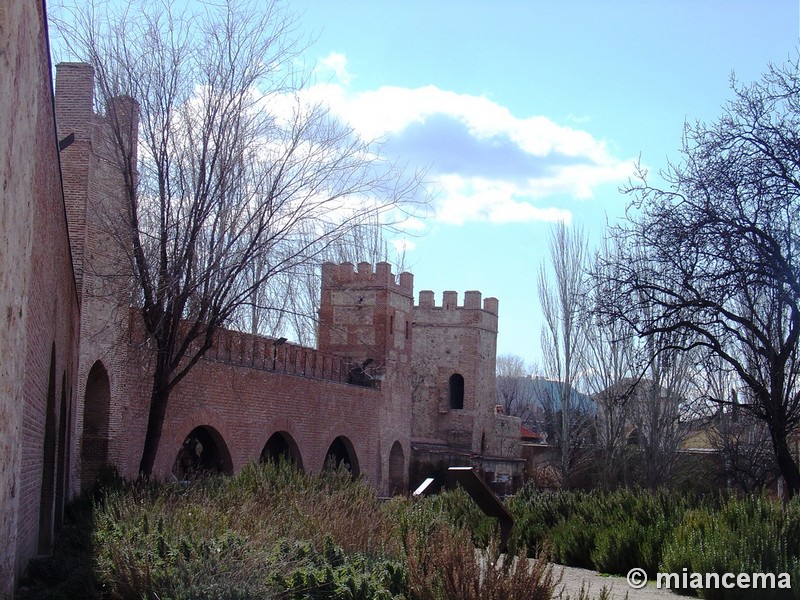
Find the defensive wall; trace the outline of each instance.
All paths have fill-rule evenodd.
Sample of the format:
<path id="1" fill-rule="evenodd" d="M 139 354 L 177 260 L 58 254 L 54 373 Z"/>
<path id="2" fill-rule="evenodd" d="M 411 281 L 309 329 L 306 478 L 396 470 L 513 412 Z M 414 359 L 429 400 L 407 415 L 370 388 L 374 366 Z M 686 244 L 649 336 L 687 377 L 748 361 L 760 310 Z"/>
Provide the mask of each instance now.
<path id="1" fill-rule="evenodd" d="M 222 329 L 217 334 L 213 347 L 172 392 L 154 470 L 156 477 L 185 477 L 180 461 L 185 441 L 191 437 L 199 438 L 204 448 L 202 453 L 203 469 L 236 472 L 245 464 L 284 454 L 307 472 L 320 472 L 331 455 L 348 466 L 354 474 L 362 475 L 384 494 L 405 489 L 409 447 L 407 438 L 379 418 L 391 391 L 381 381 L 352 383 L 355 365 L 336 355 L 264 337 Z M 145 435 L 150 389 L 150 352 L 143 343 L 137 314 L 132 312 L 133 329 L 141 334 L 132 336 L 128 346 L 130 361 L 123 374 L 130 396 L 121 403 L 108 398 L 111 412 L 120 407 L 125 428 L 110 445 L 125 448 L 125 458 L 118 463 L 126 475 L 135 476 Z M 216 458 L 206 458 L 210 449 Z"/>
<path id="2" fill-rule="evenodd" d="M 12 593 L 18 577 L 31 556 L 51 551 L 54 533 L 61 527 L 64 504 L 74 479 L 75 450 L 74 421 L 78 399 L 75 390 L 79 325 L 79 308 L 71 261 L 59 166 L 59 140 L 55 133 L 51 71 L 44 4 L 40 2 L 4 2 L 0 4 L 0 200 L 0 294 L 2 310 L 0 321 L 0 596 Z"/>
<path id="3" fill-rule="evenodd" d="M 185 459 L 190 441 L 207 454 L 212 446 L 213 461 L 195 456 L 193 461 L 225 471 L 236 470 L 249 460 L 258 460 L 276 434 L 304 468 L 318 472 L 332 453 L 372 482 L 382 494 L 407 489 L 409 470 L 420 473 L 451 463 L 476 465 L 491 480 L 500 472 L 507 478 L 519 475 L 519 423 L 513 419 L 495 415 L 495 365 L 498 301 L 468 290 L 459 306 L 456 292 L 444 292 L 442 304 L 436 307 L 432 291 L 423 291 L 415 306 L 412 273 L 393 274 L 388 263 L 322 265 L 317 350 L 231 331 L 220 331 L 211 350 L 172 392 L 155 467 L 156 477 L 182 476 L 179 455 Z M 81 482 L 88 486 L 103 463 L 116 464 L 128 476 L 135 476 L 146 428 L 150 383 L 147 342 L 135 310 L 128 314 L 125 296 L 108 285 L 126 258 L 114 233 L 122 213 L 123 181 L 113 167 L 117 159 L 108 141 L 107 118 L 93 113 L 91 66 L 79 64 L 59 64 L 56 86 L 60 136 L 74 131 L 76 142 L 64 157 L 65 190 L 75 253 L 84 259 L 76 268 L 81 282 L 83 312 L 78 394 L 85 400 L 77 422 L 81 437 Z M 122 98 L 113 102 L 113 117 L 131 126 L 130 139 L 136 139 L 137 108 L 134 101 Z M 419 457 L 410 470 L 412 453 Z"/>
<path id="4" fill-rule="evenodd" d="M 129 477 L 136 476 L 144 438 L 150 392 L 152 351 L 124 280 L 127 259 L 120 229 L 124 185 L 109 135 L 108 118 L 118 119 L 135 140 L 138 115 L 135 100 L 119 97 L 102 115 L 94 112 L 93 71 L 87 64 L 59 64 L 53 95 L 44 3 L 16 3 L 0 6 L 0 168 L 2 179 L 0 210 L 0 290 L 4 306 L 0 327 L 0 540 L 0 594 L 14 590 L 15 580 L 31 556 L 49 553 L 68 498 L 91 485 L 103 464 L 113 464 Z M 317 348 L 220 329 L 212 347 L 172 392 L 155 466 L 156 477 L 184 479 L 200 471 L 234 472 L 250 461 L 285 456 L 307 471 L 319 472 L 331 458 L 363 476 L 385 495 L 409 490 L 409 475 L 449 464 L 474 464 L 491 479 L 519 468 L 519 422 L 494 415 L 494 361 L 497 326 L 497 301 L 472 290 L 459 307 L 456 292 L 446 292 L 441 307 L 434 304 L 432 292 L 424 291 L 415 306 L 412 274 L 394 274 L 387 263 L 323 264 Z"/>

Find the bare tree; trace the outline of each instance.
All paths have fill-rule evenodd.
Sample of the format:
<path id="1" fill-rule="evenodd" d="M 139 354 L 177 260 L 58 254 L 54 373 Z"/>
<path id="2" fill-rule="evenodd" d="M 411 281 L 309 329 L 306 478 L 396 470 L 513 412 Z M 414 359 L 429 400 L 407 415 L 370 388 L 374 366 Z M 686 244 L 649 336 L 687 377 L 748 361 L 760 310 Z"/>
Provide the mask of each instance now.
<path id="1" fill-rule="evenodd" d="M 642 318 L 630 322 L 640 334 L 649 337 L 666 332 L 679 334 L 676 348 L 698 347 L 721 358 L 735 372 L 746 387 L 754 415 L 763 420 L 769 429 L 772 447 L 790 496 L 800 493 L 800 471 L 787 441 L 800 425 L 800 345 L 800 261 L 800 153 L 796 152 L 800 135 L 800 67 L 796 61 L 781 67 L 771 67 L 761 80 L 751 85 L 731 84 L 735 98 L 725 106 L 721 117 L 712 124 L 686 125 L 681 163 L 669 165 L 661 174 L 666 186 L 651 186 L 644 171 L 627 190 L 633 197 L 628 225 L 616 232 L 626 249 L 615 276 L 618 292 L 609 302 L 621 315 L 636 314 Z M 646 313 L 636 309 L 648 305 Z"/>
<path id="2" fill-rule="evenodd" d="M 349 262 L 355 264 L 362 262 L 376 263 L 387 262 L 392 264 L 394 273 L 402 273 L 405 268 L 405 253 L 391 251 L 388 236 L 395 229 L 381 221 L 382 214 L 364 215 L 361 221 L 352 223 L 352 227 L 311 260 L 298 264 L 292 269 L 266 281 L 261 281 L 268 257 L 261 257 L 253 262 L 246 271 L 249 281 L 262 283 L 253 286 L 250 305 L 243 305 L 234 317 L 232 327 L 249 333 L 275 337 L 284 336 L 306 346 L 314 345 L 316 341 L 319 306 L 319 292 L 321 285 L 321 265 L 326 262 L 340 263 Z M 313 239 L 320 235 L 315 231 L 306 231 L 307 235 Z"/>
<path id="3" fill-rule="evenodd" d="M 503 414 L 520 417 L 524 423 L 530 419 L 533 413 L 535 399 L 530 381 L 531 371 L 521 356 L 506 354 L 497 357 L 496 366 L 496 384 L 497 404 L 503 406 Z"/>
<path id="4" fill-rule="evenodd" d="M 755 417 L 747 405 L 738 406 L 735 397 L 730 405 L 721 408 L 714 422 L 715 427 L 711 429 L 711 442 L 721 457 L 723 472 L 729 486 L 747 493 L 758 492 L 776 481 L 780 476 L 774 453 L 771 448 L 769 430 L 764 421 Z"/>
<path id="5" fill-rule="evenodd" d="M 587 290 L 587 278 L 588 242 L 581 228 L 572 229 L 562 222 L 553 227 L 549 239 L 549 258 L 540 267 L 538 275 L 538 293 L 545 321 L 542 331 L 542 348 L 546 376 L 559 382 L 556 410 L 561 417 L 556 432 L 556 440 L 560 447 L 560 468 L 564 484 L 568 485 L 571 472 L 578 462 L 584 460 L 587 445 L 585 415 L 575 410 L 574 394 L 586 341 L 586 327 L 585 314 L 580 308 Z"/>
<path id="6" fill-rule="evenodd" d="M 249 305 L 281 311 L 287 308 L 279 294 L 258 295 L 271 281 L 290 276 L 315 261 L 359 224 L 376 222 L 416 198 L 420 184 L 380 159 L 377 148 L 331 117 L 323 107 L 304 104 L 300 92 L 302 81 L 294 67 L 303 49 L 292 37 L 292 21 L 280 1 L 227 0 L 193 5 L 179 12 L 170 0 L 141 0 L 117 9 L 107 4 L 75 6 L 62 12 L 58 26 L 76 56 L 94 65 L 98 95 L 112 129 L 114 160 L 125 182 L 124 218 L 114 226 L 129 258 L 136 299 L 155 354 L 149 416 L 139 473 L 147 477 L 152 471 L 171 390 L 187 375 L 213 343 L 214 333 Z M 139 102 L 138 139 L 132 121 L 116 114 L 114 99 L 124 95 Z"/>
<path id="7" fill-rule="evenodd" d="M 606 487 L 613 487 L 626 481 L 626 471 L 628 455 L 627 434 L 632 425 L 631 407 L 636 384 L 636 343 L 634 331 L 621 319 L 604 317 L 602 306 L 609 293 L 606 287 L 610 281 L 603 269 L 615 262 L 614 257 L 618 249 L 607 240 L 594 262 L 589 290 L 582 308 L 585 312 L 588 325 L 584 358 L 585 370 L 584 380 L 587 392 L 595 402 L 595 462 L 600 483 Z"/>
<path id="8" fill-rule="evenodd" d="M 748 391 L 738 389 L 741 385 L 736 374 L 720 357 L 713 354 L 706 354 L 699 363 L 699 372 L 696 380 L 700 389 L 699 397 L 711 410 L 705 425 L 708 435 L 708 441 L 719 456 L 721 472 L 726 485 L 747 493 L 755 492 L 774 482 L 780 475 L 771 446 L 769 431 L 764 422 L 753 415 L 751 404 L 740 401 L 740 392 L 744 391 L 745 401 Z"/>
<path id="9" fill-rule="evenodd" d="M 668 483 L 674 474 L 679 460 L 681 445 L 688 433 L 694 412 L 688 392 L 691 385 L 691 353 L 670 348 L 671 340 L 655 337 L 645 338 L 639 349 L 642 363 L 642 375 L 636 379 L 629 409 L 631 421 L 635 428 L 635 437 L 642 464 L 643 485 L 654 488 Z"/>

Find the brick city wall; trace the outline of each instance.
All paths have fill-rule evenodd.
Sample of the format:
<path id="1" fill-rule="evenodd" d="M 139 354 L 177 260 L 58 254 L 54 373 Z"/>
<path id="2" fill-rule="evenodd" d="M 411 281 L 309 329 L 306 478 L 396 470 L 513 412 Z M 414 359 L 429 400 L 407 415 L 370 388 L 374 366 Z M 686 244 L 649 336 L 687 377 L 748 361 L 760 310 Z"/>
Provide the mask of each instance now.
<path id="1" fill-rule="evenodd" d="M 389 476 L 390 453 L 395 442 L 399 442 L 405 456 L 409 453 L 407 434 L 404 438 L 379 418 L 390 395 L 388 389 L 347 384 L 348 369 L 340 357 L 287 343 L 275 347 L 272 339 L 222 329 L 217 335 L 214 346 L 172 392 L 153 474 L 162 479 L 182 475 L 173 468 L 184 441 L 195 428 L 203 427 L 212 432 L 230 459 L 231 470 L 236 471 L 248 462 L 258 461 L 267 441 L 276 433 L 281 433 L 297 447 L 299 462 L 306 471 L 322 471 L 330 445 L 338 438 L 343 438 L 351 449 L 359 471 L 382 492 L 392 491 Z M 123 430 L 111 432 L 109 454 L 125 475 L 133 478 L 138 470 L 146 427 L 150 393 L 152 355 L 142 342 L 145 338 L 136 310 L 131 310 L 132 331 L 127 346 L 129 361 L 120 367 L 116 377 L 122 380 L 105 400 L 126 426 Z M 128 390 L 124 398 L 119 390 Z"/>
<path id="2" fill-rule="evenodd" d="M 0 538 L 0 595 L 12 592 L 16 578 L 31 556 L 51 549 L 54 530 L 59 527 L 74 465 L 74 390 L 78 336 L 78 303 L 74 281 L 60 179 L 58 148 L 54 125 L 52 87 L 44 5 L 40 2 L 13 2 L 0 5 L 0 145 L 0 289 L 3 311 L 0 327 Z"/>
<path id="3" fill-rule="evenodd" d="M 413 277 L 404 273 L 396 284 L 388 264 L 378 265 L 373 275 L 371 265 L 360 265 L 360 273 L 343 266 L 332 280 L 328 264 L 323 271 L 323 324 L 327 298 L 337 297 L 337 311 L 349 311 L 339 300 L 352 297 L 352 283 L 367 284 L 366 294 L 374 306 L 363 311 L 341 343 L 333 344 L 322 331 L 320 351 L 286 343 L 275 348 L 272 340 L 221 330 L 213 347 L 172 393 L 155 474 L 168 477 L 185 438 L 195 427 L 207 426 L 228 449 L 235 470 L 249 460 L 258 460 L 267 438 L 281 430 L 296 444 L 305 468 L 320 470 L 331 442 L 342 435 L 357 457 L 360 471 L 384 492 L 404 485 L 409 456 L 410 404 L 407 383 L 410 360 L 409 319 Z M 82 64 L 61 64 L 57 71 L 57 108 L 60 135 L 75 134 L 76 142 L 65 155 L 65 183 L 71 227 L 75 233 L 74 250 L 81 256 L 82 338 L 78 395 L 83 401 L 76 420 L 82 442 L 80 446 L 82 486 L 89 486 L 101 463 L 119 464 L 127 476 L 136 476 L 146 425 L 151 378 L 145 366 L 149 364 L 135 310 L 132 317 L 118 307 L 125 305 L 123 294 L 105 285 L 125 258 L 109 248 L 119 247 L 113 234 L 122 218 L 120 203 L 125 193 L 105 136 L 105 118 L 92 113 L 92 68 Z M 374 362 L 365 372 L 374 377 L 376 390 L 347 384 L 354 367 L 361 365 L 368 356 Z M 341 331 L 338 325 L 327 332 Z"/>
<path id="4" fill-rule="evenodd" d="M 124 236 L 125 208 L 125 190 L 113 144 L 109 137 L 108 116 L 94 114 L 94 71 L 90 65 L 83 63 L 60 63 L 56 69 L 56 118 L 59 137 L 74 135 L 75 141 L 62 152 L 62 169 L 65 200 L 81 305 L 81 337 L 77 389 L 80 406 L 76 416 L 76 427 L 80 441 L 77 450 L 80 464 L 73 491 L 91 486 L 101 465 L 121 463 L 127 453 L 120 444 L 113 442 L 125 433 L 124 411 L 129 393 L 124 375 L 130 359 L 127 348 L 129 319 L 127 278 L 119 276 L 128 263 L 120 239 Z M 117 99 L 116 108 L 129 110 L 128 120 L 136 123 L 137 105 L 128 99 Z"/>
<path id="5" fill-rule="evenodd" d="M 329 446 L 338 436 L 344 436 L 352 444 L 359 471 L 377 486 L 381 483 L 378 471 L 380 461 L 376 420 L 383 398 L 380 390 L 306 376 L 282 373 L 280 363 L 277 372 L 215 360 L 213 350 L 209 358 L 201 361 L 172 392 L 154 470 L 156 477 L 171 477 L 175 461 L 184 441 L 193 429 L 200 426 L 212 428 L 220 436 L 231 459 L 233 471 L 237 471 L 248 462 L 258 461 L 265 444 L 275 432 L 287 433 L 298 447 L 302 466 L 306 471 L 317 472 L 322 471 Z M 131 356 L 138 357 L 128 367 L 126 374 L 131 392 L 130 403 L 123 414 L 127 426 L 127 440 L 120 440 L 127 454 L 122 463 L 128 476 L 136 473 L 143 446 L 150 392 L 150 370 L 145 351 L 133 349 Z"/>
<path id="6" fill-rule="evenodd" d="M 135 477 L 143 444 L 151 382 L 149 359 L 136 312 L 128 310 L 130 290 L 113 287 L 126 262 L 118 241 L 124 213 L 124 189 L 104 116 L 94 114 L 92 68 L 82 64 L 59 65 L 54 101 L 43 3 L 0 4 L 0 174 L 2 181 L 0 208 L 0 289 L 6 309 L 0 324 L 0 390 L 0 540 L 0 594 L 13 590 L 15 577 L 33 554 L 49 551 L 67 498 L 90 483 L 102 463 L 116 464 L 128 477 Z M 453 292 L 445 293 L 443 308 L 433 306 L 432 292 L 422 292 L 419 308 L 413 306 L 413 276 L 406 272 L 395 277 L 388 264 L 324 265 L 320 317 L 320 350 L 284 344 L 275 351 L 274 340 L 221 331 L 214 347 L 173 391 L 156 462 L 156 475 L 170 477 L 188 434 L 202 426 L 231 471 L 259 458 L 274 433 L 288 440 L 305 470 L 321 471 L 332 443 L 339 440 L 360 472 L 384 494 L 407 489 L 413 435 L 444 436 L 455 445 L 481 452 L 492 419 L 497 302 L 469 291 L 461 308 Z M 465 410 L 457 414 L 442 405 L 442 382 L 454 371 L 465 376 Z M 134 140 L 138 105 L 128 97 L 114 101 L 112 113 L 129 123 Z M 72 139 L 59 155 L 58 140 Z"/>

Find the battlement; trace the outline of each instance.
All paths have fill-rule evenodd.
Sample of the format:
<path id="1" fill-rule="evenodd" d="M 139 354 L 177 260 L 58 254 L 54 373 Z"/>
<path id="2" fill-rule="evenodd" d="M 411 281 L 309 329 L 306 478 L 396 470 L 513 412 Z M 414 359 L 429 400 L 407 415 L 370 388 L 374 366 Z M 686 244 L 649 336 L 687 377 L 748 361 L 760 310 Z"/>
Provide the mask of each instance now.
<path id="1" fill-rule="evenodd" d="M 212 347 L 201 357 L 202 361 L 234 365 L 261 371 L 270 371 L 280 374 L 299 376 L 380 389 L 380 382 L 384 373 L 383 367 L 379 365 L 367 366 L 343 359 L 339 356 L 287 341 L 286 338 L 275 338 L 228 329 L 218 329 L 214 334 Z M 137 308 L 130 308 L 128 318 L 128 344 L 134 348 L 149 349 L 151 345 Z M 197 338 L 188 349 L 190 355 L 198 351 L 201 340 Z"/>
<path id="2" fill-rule="evenodd" d="M 406 272 L 399 274 L 399 284 L 392 272 L 390 263 L 384 262 L 376 263 L 374 271 L 370 262 L 359 262 L 356 269 L 352 263 L 346 262 L 341 264 L 327 263 L 322 264 L 322 287 L 384 288 L 396 291 L 408 296 L 413 296 L 413 274 Z"/>
<path id="3" fill-rule="evenodd" d="M 464 300 L 463 305 L 458 305 L 458 292 L 454 291 L 444 291 L 442 295 L 442 304 L 437 306 L 435 302 L 435 295 L 433 291 L 427 290 L 423 290 L 419 292 L 419 302 L 415 308 L 453 310 L 459 309 L 474 310 L 483 310 L 497 316 L 498 314 L 498 299 L 491 297 L 487 298 L 482 301 L 482 295 L 480 291 L 468 291 L 464 292 Z"/>

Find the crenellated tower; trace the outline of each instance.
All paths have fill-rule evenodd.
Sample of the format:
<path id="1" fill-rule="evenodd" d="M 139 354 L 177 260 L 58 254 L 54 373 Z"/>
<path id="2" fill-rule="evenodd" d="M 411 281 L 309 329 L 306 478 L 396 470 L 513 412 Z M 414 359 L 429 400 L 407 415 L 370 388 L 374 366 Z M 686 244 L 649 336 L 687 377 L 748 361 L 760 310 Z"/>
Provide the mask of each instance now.
<path id="1" fill-rule="evenodd" d="M 384 494 L 407 490 L 411 431 L 411 394 L 409 383 L 411 376 L 413 286 L 413 274 L 404 272 L 395 278 L 389 263 L 376 263 L 374 271 L 370 263 L 362 262 L 355 269 L 352 263 L 335 264 L 327 263 L 323 265 L 318 338 L 318 347 L 321 352 L 342 357 L 350 371 L 350 383 L 375 386 L 380 389 L 380 403 L 373 409 L 379 428 L 378 448 Z"/>
<path id="2" fill-rule="evenodd" d="M 521 462 L 519 458 L 519 420 L 495 414 L 496 394 L 495 387 L 496 343 L 498 328 L 498 302 L 496 298 L 483 299 L 480 291 L 466 291 L 461 305 L 456 291 L 444 291 L 440 305 L 436 305 L 433 291 L 426 290 L 419 292 L 419 303 L 413 308 L 412 415 L 412 461 L 410 477 L 412 487 L 431 474 L 442 475 L 448 465 L 475 466 L 489 482 L 509 482 L 521 474 Z"/>
<path id="3" fill-rule="evenodd" d="M 480 291 L 465 291 L 463 304 L 459 305 L 457 292 L 447 290 L 443 293 L 441 305 L 436 305 L 433 291 L 424 290 L 419 293 L 419 303 L 413 309 L 413 367 L 414 371 L 413 392 L 413 428 L 415 438 L 443 442 L 452 448 L 473 453 L 483 453 L 486 445 L 486 436 L 490 434 L 491 426 L 488 422 L 494 413 L 495 389 L 496 340 L 498 327 L 498 301 L 494 297 L 483 300 Z"/>

